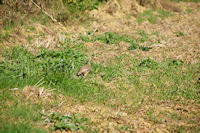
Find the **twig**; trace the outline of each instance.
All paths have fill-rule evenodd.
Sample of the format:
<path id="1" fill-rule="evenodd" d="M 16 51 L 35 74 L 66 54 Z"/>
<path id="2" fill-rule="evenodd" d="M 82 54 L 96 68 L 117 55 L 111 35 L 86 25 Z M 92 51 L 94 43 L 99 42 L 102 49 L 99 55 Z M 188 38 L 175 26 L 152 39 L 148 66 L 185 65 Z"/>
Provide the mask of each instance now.
<path id="1" fill-rule="evenodd" d="M 95 32 L 96 32 L 98 31 L 96 27 L 95 30 L 89 35 L 92 36 L 93 36 Z"/>
<path id="2" fill-rule="evenodd" d="M 37 86 L 44 78 L 43 76 L 34 86 Z"/>
<path id="3" fill-rule="evenodd" d="M 42 82 L 38 85 L 35 87 L 40 87 L 41 85 L 45 83 L 45 81 Z"/>
<path id="4" fill-rule="evenodd" d="M 15 90 L 13 91 L 18 90 L 19 90 L 19 88 L 12 88 L 9 90 Z"/>
<path id="5" fill-rule="evenodd" d="M 57 23 L 62 26 L 64 26 L 54 18 L 52 18 L 54 17 L 46 12 L 46 11 L 42 10 L 43 9 L 41 7 L 32 0 L 31 1 L 36 7 L 40 9 L 40 11 L 41 9 L 43 13 L 45 13 L 49 18 L 50 16 L 51 20 Z"/>

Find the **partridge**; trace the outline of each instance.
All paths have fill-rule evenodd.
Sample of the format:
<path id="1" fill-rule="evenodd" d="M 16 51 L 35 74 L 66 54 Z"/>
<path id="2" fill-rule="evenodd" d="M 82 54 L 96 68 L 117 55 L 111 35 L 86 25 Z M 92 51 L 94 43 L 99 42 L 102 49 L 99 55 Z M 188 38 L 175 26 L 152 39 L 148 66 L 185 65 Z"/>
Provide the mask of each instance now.
<path id="1" fill-rule="evenodd" d="M 79 76 L 83 74 L 84 77 L 86 77 L 91 70 L 91 57 L 90 57 L 87 64 L 82 66 L 79 70 L 79 71 L 77 75 Z"/>

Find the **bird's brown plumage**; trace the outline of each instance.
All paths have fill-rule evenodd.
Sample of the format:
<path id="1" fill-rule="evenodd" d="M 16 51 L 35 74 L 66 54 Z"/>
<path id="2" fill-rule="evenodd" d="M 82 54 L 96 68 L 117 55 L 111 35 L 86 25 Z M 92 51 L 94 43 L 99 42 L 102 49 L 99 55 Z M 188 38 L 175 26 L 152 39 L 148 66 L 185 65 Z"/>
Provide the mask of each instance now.
<path id="1" fill-rule="evenodd" d="M 78 74 L 77 73 L 78 76 L 82 74 L 83 74 L 85 78 L 91 70 L 91 58 L 90 56 L 88 63 L 80 68 Z"/>

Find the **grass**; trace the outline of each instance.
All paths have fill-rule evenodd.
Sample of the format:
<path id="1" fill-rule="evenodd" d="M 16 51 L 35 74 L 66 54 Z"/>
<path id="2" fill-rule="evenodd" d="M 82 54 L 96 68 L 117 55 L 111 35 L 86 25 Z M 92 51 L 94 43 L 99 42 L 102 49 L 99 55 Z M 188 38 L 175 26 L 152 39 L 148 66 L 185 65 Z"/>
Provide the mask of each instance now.
<path id="1" fill-rule="evenodd" d="M 2 123 L 4 127 L 3 126 L 0 130 L 0 133 L 6 133 L 4 132 L 9 133 L 13 133 L 26 132 L 41 133 L 46 133 L 48 132 L 43 129 L 39 128 L 35 128 L 31 127 L 32 126 L 26 123 L 22 123 L 14 124 L 7 122 L 6 123 Z"/>
<path id="2" fill-rule="evenodd" d="M 156 19 L 157 19 L 155 15 L 152 14 L 154 13 L 150 10 L 147 10 L 142 13 L 138 15 L 138 20 L 137 18 L 138 23 L 141 23 L 145 21 L 146 20 L 150 22 L 151 23 L 156 23 Z"/>
<path id="3" fill-rule="evenodd" d="M 140 60 L 132 58 L 129 56 L 121 56 L 115 59 L 117 60 L 116 65 L 108 64 L 105 66 L 92 62 L 92 70 L 87 79 L 79 78 L 75 76 L 80 66 L 87 62 L 87 57 L 84 53 L 84 46 L 77 41 L 86 41 L 82 38 L 75 41 L 78 45 L 72 47 L 66 46 L 56 50 L 48 50 L 42 47 L 39 52 L 34 54 L 20 46 L 8 50 L 2 55 L 5 59 L 1 61 L 0 70 L 0 78 L 1 90 L 5 90 L 5 88 L 23 88 L 28 85 L 34 86 L 40 80 L 40 87 L 55 88 L 66 97 L 71 97 L 74 102 L 82 103 L 91 102 L 113 108 L 124 105 L 131 101 L 131 106 L 126 111 L 132 110 L 131 114 L 133 114 L 142 107 L 141 104 L 148 101 L 144 100 L 146 96 L 150 96 L 148 100 L 153 101 L 167 100 L 173 102 L 182 98 L 186 104 L 191 100 L 193 100 L 198 103 L 200 101 L 198 92 L 199 84 L 193 84 L 193 73 L 190 72 L 198 65 L 188 64 L 180 60 L 172 59 L 167 59 L 160 62 L 157 62 L 150 58 Z M 34 105 L 30 106 L 24 105 L 20 105 L 15 102 L 8 110 L 6 115 L 4 109 L 2 116 L 11 116 L 11 118 L 17 119 L 22 117 L 21 126 L 27 125 L 27 129 L 22 128 L 25 130 L 33 132 L 37 132 L 38 128 L 30 128 L 33 122 L 41 121 L 41 117 L 38 112 L 41 108 L 40 105 Z M 132 41 L 140 43 L 145 43 L 152 35 L 140 30 L 136 34 L 137 34 L 139 38 L 131 40 L 128 36 L 115 33 L 108 33 L 98 36 L 90 37 L 89 41 L 101 41 L 107 44 L 112 45 L 121 41 L 131 42 L 130 44 L 134 44 Z M 82 128 L 69 124 L 73 127 L 65 127 L 65 124 L 56 124 L 57 122 L 53 124 L 55 129 L 76 130 Z M 151 110 L 147 114 L 149 121 L 156 123 L 160 123 L 156 117 L 154 120 L 154 115 Z M 6 91 L 0 95 L 1 99 L 7 101 L 6 98 L 12 97 L 8 91 Z M 124 68 L 127 65 L 120 63 L 127 58 L 132 67 Z M 7 126 L 11 126 L 11 130 L 16 123 L 12 123 L 9 125 L 3 125 L 2 131 L 7 130 Z M 108 89 L 104 84 L 111 84 L 111 86 L 116 87 L 116 90 Z M 103 85 L 96 78 L 97 74 L 104 83 Z M 66 44 L 74 43 L 74 42 L 66 39 Z M 143 48 L 138 43 L 137 48 Z M 119 101 L 116 103 L 110 102 L 114 100 Z M 3 108 L 4 104 L 2 104 L 1 111 Z M 115 41 L 115 37 L 119 39 Z M 83 47 L 83 49 L 79 49 L 79 47 Z M 122 130 L 126 129 L 125 126 Z"/>
<path id="4" fill-rule="evenodd" d="M 90 119 L 83 117 L 80 116 L 80 114 L 75 114 L 69 115 L 71 114 L 60 115 L 59 113 L 55 112 L 48 114 L 41 114 L 46 117 L 45 121 L 48 122 L 54 123 L 52 127 L 50 127 L 51 130 L 55 130 L 55 131 L 59 129 L 59 130 L 64 131 L 62 130 L 69 131 L 73 131 L 71 132 L 79 130 L 90 132 L 92 132 L 92 129 L 88 126 L 86 125 L 90 125 L 93 123 L 90 120 Z"/>
<path id="5" fill-rule="evenodd" d="M 185 98 L 186 99 L 191 99 L 199 101 L 198 94 L 196 94 L 196 90 L 198 87 L 198 85 L 193 86 L 193 84 L 188 83 L 189 79 L 192 80 L 192 75 L 194 74 L 187 73 L 181 70 L 181 66 L 182 68 L 184 66 L 189 72 L 192 68 L 192 66 L 188 64 L 183 64 L 183 62 L 182 61 L 172 60 L 165 62 L 158 63 L 148 58 L 148 59 L 143 60 L 140 62 L 136 64 L 138 64 L 136 68 L 134 68 L 134 71 L 138 73 L 139 70 L 139 75 L 142 75 L 142 73 L 149 73 L 149 74 L 145 76 L 145 82 L 139 81 L 138 81 L 137 77 L 131 76 L 130 74 L 129 79 L 130 80 L 134 80 L 134 84 L 135 88 L 141 88 L 145 89 L 149 96 L 150 95 L 151 95 L 155 98 L 162 99 L 160 100 L 172 99 L 170 100 L 175 99 L 179 97 L 180 96 Z M 157 88 L 158 89 L 153 89 L 153 88 Z M 137 84 L 135 83 L 140 82 Z M 137 73 L 133 74 L 134 75 Z"/>
<path id="6" fill-rule="evenodd" d="M 4 32 L 6 33 L 0 33 L 0 42 L 7 41 L 10 35 L 10 33 L 8 32 Z"/>
<path id="7" fill-rule="evenodd" d="M 105 0 L 90 0 L 86 2 L 86 1 L 79 0 L 70 2 L 66 0 L 64 2 L 64 4 L 69 10 L 72 14 L 78 12 L 82 12 L 86 10 L 91 10 L 99 8 L 97 7 Z"/>
<path id="8" fill-rule="evenodd" d="M 185 36 L 185 34 L 184 33 L 179 31 L 178 33 L 177 31 L 177 37 Z"/>
<path id="9" fill-rule="evenodd" d="M 142 23 L 146 21 L 150 22 L 150 23 L 154 24 L 156 23 L 158 18 L 164 19 L 165 18 L 172 16 L 172 13 L 166 10 L 158 10 L 153 9 L 149 10 L 145 10 L 143 13 L 139 13 L 137 16 L 137 21 L 138 23 Z"/>
<path id="10" fill-rule="evenodd" d="M 200 130 L 198 126 L 199 119 L 200 85 L 196 82 L 195 71 L 200 68 L 200 62 L 188 63 L 188 61 L 165 57 L 159 61 L 152 58 L 151 54 L 156 54 L 162 48 L 158 48 L 156 53 L 151 45 L 160 43 L 162 38 L 161 33 L 157 32 L 150 33 L 142 29 L 130 34 L 123 34 L 119 32 L 110 32 L 96 33 L 89 31 L 75 38 L 67 37 L 61 46 L 53 49 L 39 48 L 38 51 L 31 52 L 22 46 L 18 46 L 8 49 L 4 49 L 0 56 L 0 132 L 48 132 L 59 130 L 63 131 L 92 132 L 100 132 L 104 129 L 109 131 L 110 127 L 123 132 L 135 131 L 136 126 L 147 124 L 149 128 L 159 128 L 160 125 L 165 125 L 168 132 L 182 132 L 186 131 L 197 132 Z M 69 14 L 76 19 L 80 19 L 83 11 L 95 9 L 104 1 L 95 0 L 88 3 L 85 1 L 64 1 L 64 6 L 69 9 L 61 11 L 55 8 L 57 10 L 59 21 L 64 22 L 66 14 Z M 26 85 L 31 86 L 44 87 L 44 89 L 56 89 L 53 93 L 56 97 L 44 99 L 40 97 L 32 101 L 23 95 L 23 90 Z M 164 10 L 149 10 L 137 15 L 139 22 L 149 21 L 151 23 L 156 23 L 158 18 L 170 17 L 173 14 Z M 92 58 L 95 60 L 91 62 L 92 69 L 87 78 L 75 76 L 80 66 L 87 63 L 88 57 L 86 53 L 93 53 Z M 49 23 L 49 18 L 40 12 L 38 16 L 31 20 L 46 25 Z M 0 32 L 1 41 L 7 42 L 10 36 L 10 31 L 14 28 L 9 26 L 4 29 L 7 32 Z M 98 60 L 101 51 L 101 47 L 104 49 L 110 48 L 109 50 L 116 53 L 115 57 L 108 53 L 102 56 L 103 59 Z M 24 25 L 27 33 L 37 32 L 37 27 Z M 83 46 L 89 42 L 93 43 L 100 42 L 104 46 L 99 46 L 94 45 L 94 48 Z M 179 37 L 187 36 L 187 32 L 178 31 L 174 33 Z M 30 35 L 26 37 L 26 41 L 31 44 L 35 37 Z M 146 55 L 140 58 L 137 54 Z M 16 91 L 9 88 L 20 88 Z M 122 44 L 125 49 L 121 50 Z M 63 100 L 58 98 L 64 96 Z M 79 114 L 81 112 L 85 115 Z"/>
<path id="11" fill-rule="evenodd" d="M 153 48 L 146 46 L 145 46 L 149 38 L 155 34 L 156 33 L 149 34 L 142 30 L 138 30 L 137 33 L 138 37 L 139 36 L 137 39 L 133 36 L 127 35 L 122 35 L 118 33 L 112 32 L 107 32 L 103 34 L 99 35 L 94 35 L 90 36 L 91 32 L 87 32 L 87 35 L 84 35 L 80 34 L 80 40 L 84 42 L 94 42 L 99 41 L 105 43 L 103 44 L 108 44 L 110 45 L 115 44 L 119 44 L 121 42 L 125 42 L 129 44 L 128 50 L 132 50 L 139 49 L 143 51 L 148 51 Z M 157 42 L 152 42 L 155 43 L 159 43 L 159 41 Z M 144 44 L 145 45 L 140 45 L 140 44 Z M 152 44 L 147 44 L 150 45 Z"/>
<path id="12" fill-rule="evenodd" d="M 134 39 L 126 35 L 120 35 L 119 33 L 111 32 L 107 32 L 103 34 L 99 35 L 96 35 L 90 36 L 91 32 L 89 31 L 88 31 L 86 36 L 85 36 L 81 34 L 80 35 L 80 39 L 85 42 L 91 42 L 100 41 L 106 44 L 118 44 L 122 41 L 129 42 L 133 42 L 134 40 Z"/>
<path id="13" fill-rule="evenodd" d="M 73 97 L 74 101 L 84 102 L 89 101 L 102 103 L 111 96 L 112 96 L 112 92 L 107 92 L 102 85 L 95 82 L 87 81 L 82 78 L 76 78 L 75 76 L 78 69 L 82 63 L 85 63 L 87 57 L 82 52 L 69 47 L 64 47 L 63 50 L 56 50 L 50 51 L 46 49 L 42 48 L 38 54 L 33 54 L 28 51 L 22 47 L 16 47 L 4 53 L 5 60 L 1 61 L 0 72 L 1 70 L 0 79 L 1 89 L 10 88 L 22 88 L 28 85 L 34 85 L 43 78 L 43 83 L 41 86 L 53 88 L 56 88 L 61 91 L 64 95 L 69 97 Z M 13 119 L 17 120 L 22 117 L 23 119 L 22 123 L 19 126 L 13 123 L 9 125 L 2 125 L 2 132 L 7 131 L 13 132 L 13 130 L 36 132 L 41 131 L 32 128 L 30 123 L 36 121 L 40 118 L 37 111 L 42 109 L 35 105 L 33 106 L 19 105 L 17 101 L 13 100 L 16 102 L 9 108 L 6 109 L 8 110 L 7 114 L 3 114 L 1 115 L 10 117 L 6 119 Z M 112 69 L 105 67 L 108 71 L 106 72 L 112 72 L 112 73 L 104 75 L 104 79 L 111 79 L 113 75 Z M 10 96 L 10 92 L 6 91 L 4 95 L 2 92 L 1 98 L 5 100 Z M 79 127 L 75 127 L 77 131 L 80 128 L 86 129 L 81 125 Z M 100 66 L 94 64 L 96 71 Z M 2 103 L 1 109 L 4 113 L 5 111 L 3 108 L 4 104 Z M 55 124 L 55 128 L 57 129 L 59 124 Z M 75 129 L 70 127 L 69 126 L 70 130 Z M 28 128 L 24 128 L 25 125 Z M 20 130 L 21 127 L 24 130 Z M 102 66 L 101 69 L 102 72 Z"/>
<path id="14" fill-rule="evenodd" d="M 39 105 L 27 105 L 24 103 L 22 103 L 19 101 L 24 99 L 21 97 L 13 96 L 10 91 L 9 91 L 6 89 L 2 89 L 0 90 L 2 95 L 0 97 L 1 100 L 0 105 L 0 124 L 1 122 L 0 128 L 0 132 L 2 133 L 6 132 L 10 133 L 15 132 L 13 133 L 22 132 L 33 132 L 37 133 L 42 132 L 46 133 L 45 129 L 33 127 L 34 123 L 33 125 L 32 122 L 37 122 L 41 120 L 41 117 L 38 112 L 41 108 L 41 106 Z"/>
<path id="15" fill-rule="evenodd" d="M 192 9 L 186 9 L 186 11 L 185 12 L 189 14 L 190 13 L 192 13 Z"/>
<path id="16" fill-rule="evenodd" d="M 18 87 L 22 88 L 27 85 L 35 85 L 40 79 L 44 78 L 44 83 L 41 85 L 48 87 L 62 89 L 65 94 L 70 96 L 73 95 L 78 99 L 82 101 L 94 99 L 94 96 L 97 101 L 106 98 L 108 93 L 104 94 L 103 88 L 99 85 L 89 81 L 84 81 L 84 79 L 74 77 L 75 76 L 80 66 L 86 62 L 86 56 L 82 52 L 77 50 L 73 50 L 72 48 L 66 47 L 62 50 L 56 50 L 50 51 L 46 49 L 42 48 L 39 54 L 34 55 L 29 52 L 22 47 L 18 47 L 12 49 L 10 53 L 4 55 L 7 60 L 3 61 L 0 67 L 1 75 L 1 88 L 9 88 Z M 103 94 L 100 96 L 96 95 L 96 93 Z"/>

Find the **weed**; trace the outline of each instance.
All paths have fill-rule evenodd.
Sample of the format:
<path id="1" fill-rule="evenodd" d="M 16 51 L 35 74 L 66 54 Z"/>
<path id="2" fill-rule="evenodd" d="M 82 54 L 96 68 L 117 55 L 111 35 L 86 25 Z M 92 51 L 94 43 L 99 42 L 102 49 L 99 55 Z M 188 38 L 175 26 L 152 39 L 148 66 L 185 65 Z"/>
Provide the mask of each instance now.
<path id="1" fill-rule="evenodd" d="M 185 34 L 184 33 L 179 31 L 178 33 L 177 31 L 177 37 L 185 36 Z"/>
<path id="2" fill-rule="evenodd" d="M 158 63 L 153 60 L 149 58 L 143 60 L 139 63 L 138 67 L 147 68 L 156 69 L 158 65 Z"/>
<path id="3" fill-rule="evenodd" d="M 153 48 L 149 47 L 140 46 L 139 49 L 141 49 L 143 51 L 148 51 Z"/>
<path id="4" fill-rule="evenodd" d="M 182 126 L 184 125 L 180 126 L 178 130 L 175 132 L 179 133 L 182 133 L 184 130 L 184 126 Z"/>
<path id="5" fill-rule="evenodd" d="M 106 32 L 106 33 L 99 36 L 95 36 L 95 40 L 101 41 L 105 43 L 106 44 L 117 44 L 121 41 L 123 40 L 123 36 L 122 36 L 119 34 L 111 32 Z"/>
<path id="6" fill-rule="evenodd" d="M 135 43 L 131 43 L 129 44 L 130 46 L 129 45 L 128 50 L 134 50 L 138 48 L 139 46 L 139 44 Z"/>
<path id="7" fill-rule="evenodd" d="M 143 43 L 147 41 L 148 40 L 150 35 L 146 33 L 146 32 L 142 30 L 138 30 L 137 33 L 140 37 L 140 38 L 136 40 L 136 42 Z"/>
<path id="8" fill-rule="evenodd" d="M 174 60 L 170 60 L 168 63 L 168 66 L 180 66 L 184 64 L 185 63 L 181 60 L 172 59 Z"/>
<path id="9" fill-rule="evenodd" d="M 138 30 L 136 34 L 140 36 L 136 39 L 137 44 L 138 43 L 145 43 L 146 44 L 150 38 L 154 39 L 155 41 L 147 45 L 155 44 L 156 43 L 160 43 L 160 39 L 155 38 L 154 36 L 159 37 L 159 35 L 160 37 L 159 32 L 155 32 L 151 34 L 146 33 L 144 30 Z M 141 46 L 138 48 L 144 51 L 147 51 L 153 48 L 149 47 Z"/>
<path id="10" fill-rule="evenodd" d="M 80 51 L 78 51 L 74 52 L 71 48 L 67 47 L 66 47 L 62 50 L 56 50 L 50 51 L 44 48 L 42 48 L 41 52 L 36 56 L 35 61 L 38 60 L 41 65 L 43 69 L 43 70 L 56 72 L 58 71 L 71 73 L 75 73 L 75 66 L 80 66 L 82 62 L 86 59 Z"/>
<path id="11" fill-rule="evenodd" d="M 186 13 L 189 13 L 187 14 L 192 13 L 192 9 L 186 9 Z"/>
<path id="12" fill-rule="evenodd" d="M 53 130 L 61 130 L 70 131 L 74 132 L 72 131 L 83 130 L 87 130 L 87 131 L 91 130 L 89 126 L 87 125 L 91 124 L 90 119 L 86 118 L 80 116 L 80 114 L 74 114 L 70 115 L 70 114 L 61 115 L 56 112 L 54 112 L 49 115 L 45 115 L 45 117 L 47 117 L 45 121 L 48 122 L 53 123 L 53 127 L 50 128 Z"/>
<path id="13" fill-rule="evenodd" d="M 124 125 L 119 128 L 123 131 L 127 131 L 129 128 L 129 126 L 128 125 Z"/>

